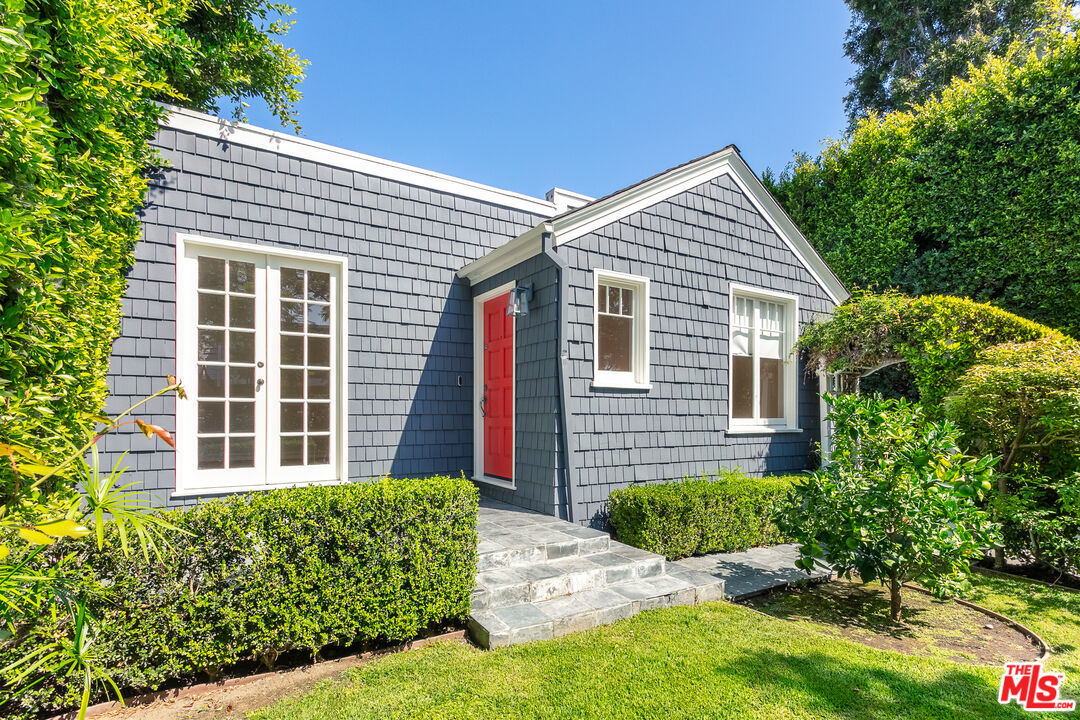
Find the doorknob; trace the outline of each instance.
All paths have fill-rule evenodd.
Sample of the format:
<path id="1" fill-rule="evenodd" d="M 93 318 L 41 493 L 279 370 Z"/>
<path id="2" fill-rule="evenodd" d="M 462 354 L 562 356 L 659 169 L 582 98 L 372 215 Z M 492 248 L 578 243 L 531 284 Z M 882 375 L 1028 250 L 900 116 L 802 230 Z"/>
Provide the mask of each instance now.
<path id="1" fill-rule="evenodd" d="M 258 378 L 256 382 L 256 389 L 255 387 L 256 392 L 261 389 L 262 385 L 264 384 L 265 380 L 261 378 Z"/>

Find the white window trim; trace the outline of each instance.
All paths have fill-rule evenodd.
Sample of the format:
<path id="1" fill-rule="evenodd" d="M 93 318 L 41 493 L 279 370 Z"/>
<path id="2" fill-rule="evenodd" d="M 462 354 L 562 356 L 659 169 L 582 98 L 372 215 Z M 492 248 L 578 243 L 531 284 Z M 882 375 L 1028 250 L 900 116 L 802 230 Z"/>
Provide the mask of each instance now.
<path id="1" fill-rule="evenodd" d="M 512 447 L 511 466 L 513 470 L 513 478 L 509 480 L 484 474 L 484 430 L 481 403 L 483 395 L 484 361 L 484 330 L 483 307 L 485 302 L 500 295 L 505 294 L 517 286 L 517 281 L 511 281 L 479 295 L 473 298 L 474 358 L 473 388 L 474 392 L 473 413 L 473 444 L 474 448 L 473 481 L 512 490 L 516 490 L 516 406 L 518 374 L 516 364 L 516 317 L 512 318 L 515 362 L 512 387 L 511 418 Z"/>
<path id="2" fill-rule="evenodd" d="M 181 357 L 182 332 L 194 324 L 195 303 L 187 298 L 197 293 L 197 279 L 181 272 L 188 247 L 192 245 L 221 251 L 263 255 L 269 258 L 291 259 L 319 263 L 335 267 L 339 278 L 336 307 L 337 320 L 332 330 L 332 336 L 337 342 L 337 361 L 338 365 L 336 397 L 338 411 L 335 415 L 337 452 L 331 463 L 335 477 L 294 482 L 282 481 L 272 475 L 267 467 L 267 482 L 258 484 L 212 485 L 199 484 L 185 475 L 183 463 L 176 463 L 173 497 L 177 498 L 299 486 L 340 484 L 348 482 L 348 455 L 349 447 L 348 402 L 349 373 L 348 356 L 348 262 L 347 256 L 316 253 L 251 243 L 232 241 L 177 232 L 175 246 L 175 349 L 176 375 L 189 388 L 188 399 L 176 399 L 175 434 L 176 454 L 195 452 L 193 438 L 185 431 L 195 426 L 196 417 L 197 373 L 187 372 L 196 366 L 193 353 L 189 358 Z"/>
<path id="3" fill-rule="evenodd" d="M 593 304 L 592 308 L 593 330 L 593 374 L 592 387 L 606 389 L 651 390 L 650 381 L 650 278 L 600 269 L 593 269 Z M 635 295 L 632 346 L 632 372 L 601 371 L 599 367 L 599 287 L 601 283 L 632 289 Z"/>
<path id="4" fill-rule="evenodd" d="M 737 283 L 729 283 L 728 350 L 728 434 L 770 434 L 803 432 L 798 423 L 798 388 L 797 363 L 791 352 L 799 336 L 799 298 L 795 295 Z M 792 332 L 784 334 L 785 342 L 784 355 L 785 376 L 784 391 L 785 417 L 774 419 L 737 419 L 733 417 L 732 371 L 734 354 L 732 338 L 735 321 L 735 296 L 783 303 L 792 315 Z M 753 407 L 758 408 L 760 387 L 754 386 Z M 753 342 L 755 353 L 754 358 L 755 378 L 757 371 L 756 352 L 757 342 Z"/>

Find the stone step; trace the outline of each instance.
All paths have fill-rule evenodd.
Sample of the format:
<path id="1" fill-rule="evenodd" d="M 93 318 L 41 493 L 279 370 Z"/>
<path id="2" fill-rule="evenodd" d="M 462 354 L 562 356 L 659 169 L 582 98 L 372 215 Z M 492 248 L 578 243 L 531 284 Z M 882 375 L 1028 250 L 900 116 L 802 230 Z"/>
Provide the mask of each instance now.
<path id="1" fill-rule="evenodd" d="M 543 601 L 586 590 L 600 589 L 617 583 L 660 576 L 665 572 L 664 557 L 615 542 L 610 542 L 607 550 L 585 554 L 490 569 L 477 573 L 477 582 L 472 599 L 472 610 L 487 610 Z"/>
<path id="2" fill-rule="evenodd" d="M 489 522 L 479 530 L 481 539 L 478 545 L 478 573 L 500 568 L 519 567 L 569 557 L 590 555 L 607 551 L 611 542 L 608 534 L 598 530 L 569 524 L 556 519 L 532 514 L 523 517 L 530 523 L 514 526 Z"/>
<path id="3" fill-rule="evenodd" d="M 536 602 L 520 603 L 492 609 L 475 610 L 469 618 L 469 633 L 478 645 L 490 649 L 532 641 L 550 639 L 628 618 L 644 610 L 693 604 L 723 599 L 724 581 L 712 575 L 680 568 L 675 574 L 665 573 L 648 578 L 640 578 L 612 584 L 606 587 L 582 590 Z"/>

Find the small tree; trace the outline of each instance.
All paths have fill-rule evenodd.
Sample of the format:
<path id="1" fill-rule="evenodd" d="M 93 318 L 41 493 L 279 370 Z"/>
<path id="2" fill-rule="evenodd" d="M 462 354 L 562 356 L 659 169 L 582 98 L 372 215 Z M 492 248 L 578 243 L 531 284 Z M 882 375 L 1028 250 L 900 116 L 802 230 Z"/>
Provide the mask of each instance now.
<path id="1" fill-rule="evenodd" d="M 878 580 L 890 589 L 892 621 L 901 618 L 901 585 L 907 581 L 919 581 L 940 597 L 958 594 L 966 585 L 970 561 L 992 543 L 992 527 L 975 502 L 990 488 L 994 457 L 973 459 L 962 454 L 957 445 L 959 431 L 954 424 L 928 422 L 919 406 L 905 401 L 853 396 L 827 397 L 835 425 L 834 446 L 829 463 L 794 488 L 777 521 L 782 531 L 801 543 L 798 566 L 808 571 L 819 565 L 831 568 L 846 578 L 857 572 L 864 582 Z"/>
<path id="2" fill-rule="evenodd" d="M 945 402 L 945 414 L 962 428 L 968 447 L 999 454 L 997 510 L 1002 519 L 1016 525 L 1019 532 L 1008 532 L 1010 551 L 1030 551 L 1038 561 L 1062 571 L 1064 565 L 1074 565 L 1080 549 L 1072 542 L 1070 551 L 1063 550 L 1054 535 L 1080 525 L 1077 502 L 1072 500 L 1076 481 L 1070 477 L 1080 455 L 1080 344 L 1069 338 L 1046 338 L 1024 343 L 1004 343 L 981 352 L 978 363 L 960 377 L 955 391 Z M 1005 547 L 996 551 L 995 566 L 1003 568 Z M 1013 490 L 1020 490 L 1019 497 L 1011 497 Z"/>
<path id="3" fill-rule="evenodd" d="M 1024 343 L 1007 343 L 987 349 L 980 356 L 977 364 L 960 377 L 955 392 L 945 402 L 946 416 L 961 425 L 972 445 L 1001 455 L 999 473 L 1007 473 L 1020 461 L 1060 448 L 1074 452 L 1080 448 L 1080 344 L 1068 338 L 1046 338 Z"/>

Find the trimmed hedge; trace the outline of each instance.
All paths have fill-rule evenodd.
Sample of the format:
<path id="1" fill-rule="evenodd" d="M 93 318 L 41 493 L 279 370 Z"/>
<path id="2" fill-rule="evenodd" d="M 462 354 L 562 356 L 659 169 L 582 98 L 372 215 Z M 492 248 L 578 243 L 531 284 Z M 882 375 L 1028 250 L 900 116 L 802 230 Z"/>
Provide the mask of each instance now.
<path id="1" fill-rule="evenodd" d="M 778 543 L 786 541 L 771 520 L 773 510 L 784 498 L 795 480 L 793 476 L 750 477 L 738 471 L 722 470 L 715 475 L 662 484 L 632 486 L 611 492 L 608 502 L 611 523 L 619 541 L 662 555 L 671 560 L 693 555 L 744 550 L 751 547 Z"/>
<path id="2" fill-rule="evenodd" d="M 155 689 L 167 681 L 204 674 L 214 679 L 228 665 L 254 658 L 270 666 L 280 653 L 299 650 L 314 654 L 327 645 L 407 640 L 431 626 L 468 616 L 476 563 L 478 491 L 465 478 L 435 477 L 422 479 L 383 479 L 367 483 L 287 489 L 233 496 L 166 515 L 191 535 L 174 534 L 162 562 L 146 562 L 138 553 L 127 559 L 116 553 L 84 552 L 82 560 L 88 578 L 93 575 L 107 587 L 107 595 L 93 599 L 91 609 L 99 622 L 97 652 L 122 688 Z M 0 716 L 53 709 L 76 703 L 81 684 L 39 689 L 21 700 L 23 707 L 4 705 L 0 689 Z M 0 668 L 11 661 L 0 655 Z"/>

